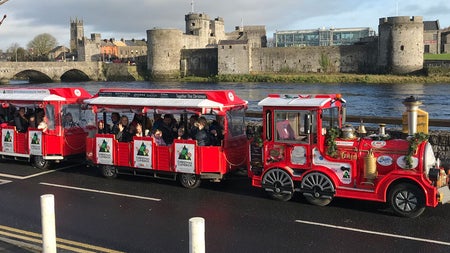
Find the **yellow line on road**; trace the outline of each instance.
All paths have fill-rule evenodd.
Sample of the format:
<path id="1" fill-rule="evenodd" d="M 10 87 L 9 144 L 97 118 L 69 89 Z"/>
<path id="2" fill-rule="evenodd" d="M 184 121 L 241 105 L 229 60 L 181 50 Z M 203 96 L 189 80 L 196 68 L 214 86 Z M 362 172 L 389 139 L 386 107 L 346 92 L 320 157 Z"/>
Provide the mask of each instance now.
<path id="1" fill-rule="evenodd" d="M 69 240 L 58 238 L 56 238 L 57 248 L 59 248 L 74 251 L 72 252 L 89 253 L 101 252 L 110 253 L 122 253 L 124 252 L 101 247 Z M 20 240 L 37 244 L 42 245 L 42 236 L 41 234 L 9 227 L 0 225 L 0 235 L 5 236 L 9 238 L 14 238 Z"/>

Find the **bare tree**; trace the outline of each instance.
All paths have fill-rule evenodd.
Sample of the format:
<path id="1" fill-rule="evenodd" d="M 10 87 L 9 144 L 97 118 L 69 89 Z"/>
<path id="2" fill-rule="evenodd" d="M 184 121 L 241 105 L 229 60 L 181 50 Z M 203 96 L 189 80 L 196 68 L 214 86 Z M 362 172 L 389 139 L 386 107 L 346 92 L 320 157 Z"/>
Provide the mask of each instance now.
<path id="1" fill-rule="evenodd" d="M 30 52 L 32 55 L 32 57 L 37 57 L 34 59 L 41 60 L 48 60 L 48 55 L 50 51 L 56 47 L 57 43 L 57 42 L 56 38 L 51 35 L 47 33 L 43 33 L 36 36 L 33 40 L 28 43 L 27 47 Z"/>

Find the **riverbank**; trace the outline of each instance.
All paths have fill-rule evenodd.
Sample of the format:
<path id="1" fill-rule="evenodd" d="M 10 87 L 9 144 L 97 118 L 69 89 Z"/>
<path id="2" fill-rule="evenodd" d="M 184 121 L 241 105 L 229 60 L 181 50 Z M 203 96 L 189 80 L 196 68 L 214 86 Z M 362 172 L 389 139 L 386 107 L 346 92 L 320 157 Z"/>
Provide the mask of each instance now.
<path id="1" fill-rule="evenodd" d="M 190 76 L 182 78 L 180 81 L 185 82 L 261 82 L 284 83 L 372 83 L 383 84 L 432 83 L 450 83 L 450 73 L 444 72 L 446 73 L 423 75 L 385 75 L 363 74 L 326 73 L 284 74 L 279 74 L 275 73 L 271 74 L 255 74 L 233 75 L 218 75 L 210 77 L 194 77 Z"/>

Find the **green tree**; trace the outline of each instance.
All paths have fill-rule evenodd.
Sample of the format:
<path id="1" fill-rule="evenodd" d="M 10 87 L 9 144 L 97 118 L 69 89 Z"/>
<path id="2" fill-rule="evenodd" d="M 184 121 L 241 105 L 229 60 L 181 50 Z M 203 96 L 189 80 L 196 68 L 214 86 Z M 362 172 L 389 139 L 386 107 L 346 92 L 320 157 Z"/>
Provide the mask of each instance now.
<path id="1" fill-rule="evenodd" d="M 43 33 L 36 36 L 33 40 L 29 42 L 27 46 L 28 50 L 31 54 L 31 55 L 34 60 L 39 60 L 43 61 L 48 60 L 48 55 L 50 51 L 56 47 L 57 43 L 57 42 L 56 38 L 51 35 L 47 33 Z"/>

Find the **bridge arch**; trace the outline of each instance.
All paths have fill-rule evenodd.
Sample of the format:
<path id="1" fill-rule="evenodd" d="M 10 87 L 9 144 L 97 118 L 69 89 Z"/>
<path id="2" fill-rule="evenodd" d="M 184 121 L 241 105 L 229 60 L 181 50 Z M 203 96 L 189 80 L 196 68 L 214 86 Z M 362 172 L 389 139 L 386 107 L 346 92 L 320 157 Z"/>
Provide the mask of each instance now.
<path id="1" fill-rule="evenodd" d="M 52 78 L 45 74 L 39 71 L 35 70 L 24 70 L 15 74 L 12 79 L 17 79 L 24 80 L 26 79 L 30 81 L 28 82 L 34 83 L 38 83 L 53 82 Z"/>
<path id="2" fill-rule="evenodd" d="M 91 80 L 89 76 L 84 72 L 78 69 L 70 69 L 62 74 L 60 78 L 61 81 L 66 82 L 72 82 L 89 81 Z"/>

